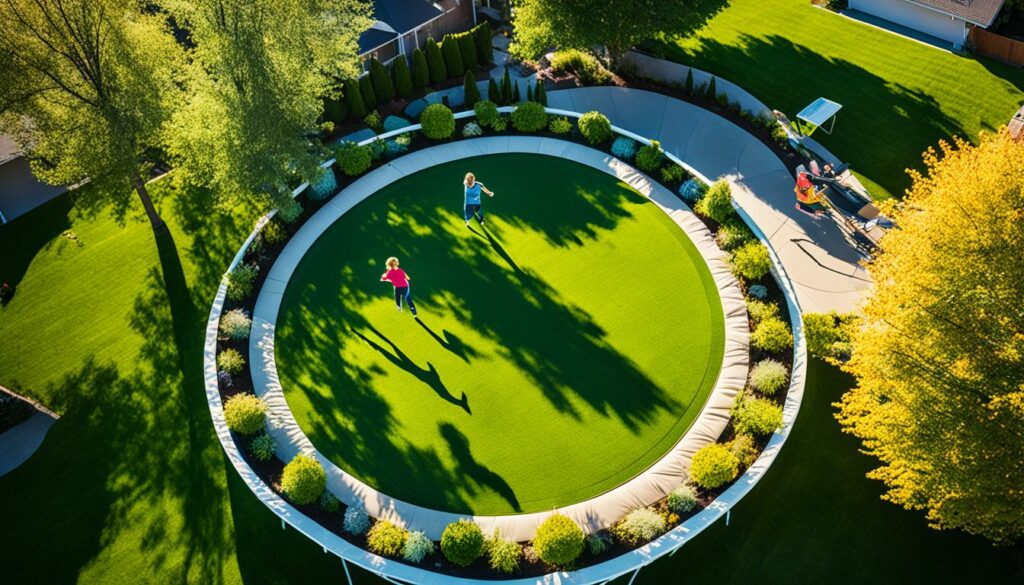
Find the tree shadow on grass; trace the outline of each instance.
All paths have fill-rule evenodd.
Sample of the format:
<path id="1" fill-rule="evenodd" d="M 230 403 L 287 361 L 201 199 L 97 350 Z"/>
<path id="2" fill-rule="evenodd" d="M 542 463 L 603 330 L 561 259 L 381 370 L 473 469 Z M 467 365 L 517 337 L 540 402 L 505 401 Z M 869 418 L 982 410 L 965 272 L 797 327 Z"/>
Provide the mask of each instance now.
<path id="1" fill-rule="evenodd" d="M 52 246 L 66 244 L 61 240 L 56 240 L 63 232 L 71 227 L 69 217 L 72 207 L 72 198 L 66 194 L 57 197 L 6 225 L 0 226 L 0 275 L 0 283 L 8 283 L 11 293 L 5 298 L 0 298 L 0 302 L 5 306 L 12 301 L 19 285 L 35 257 L 40 251 L 48 249 Z"/>
<path id="2" fill-rule="evenodd" d="M 439 426 L 441 437 L 446 441 L 449 450 L 455 462 L 454 475 L 468 480 L 477 486 L 489 489 L 500 495 L 516 513 L 522 511 L 520 504 L 511 486 L 499 475 L 477 461 L 472 455 L 468 438 L 453 425 L 444 423 Z"/>

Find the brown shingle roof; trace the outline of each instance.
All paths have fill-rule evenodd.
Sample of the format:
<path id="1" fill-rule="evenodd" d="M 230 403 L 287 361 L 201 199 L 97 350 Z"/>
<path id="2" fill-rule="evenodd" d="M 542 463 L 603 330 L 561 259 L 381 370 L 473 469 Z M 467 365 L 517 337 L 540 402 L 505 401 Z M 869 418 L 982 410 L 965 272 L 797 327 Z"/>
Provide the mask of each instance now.
<path id="1" fill-rule="evenodd" d="M 960 18 L 969 22 L 986 28 L 992 24 L 1006 0 L 908 0 L 908 1 Z"/>

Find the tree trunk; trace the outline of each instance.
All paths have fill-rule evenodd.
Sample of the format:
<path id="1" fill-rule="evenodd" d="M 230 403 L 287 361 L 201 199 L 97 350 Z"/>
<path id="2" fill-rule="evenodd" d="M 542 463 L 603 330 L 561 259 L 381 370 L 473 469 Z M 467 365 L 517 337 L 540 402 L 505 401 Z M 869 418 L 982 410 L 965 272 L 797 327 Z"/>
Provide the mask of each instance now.
<path id="1" fill-rule="evenodd" d="M 138 194 L 150 221 L 153 231 L 158 233 L 166 229 L 166 225 L 155 208 L 144 181 L 137 173 L 132 178 L 132 182 Z"/>

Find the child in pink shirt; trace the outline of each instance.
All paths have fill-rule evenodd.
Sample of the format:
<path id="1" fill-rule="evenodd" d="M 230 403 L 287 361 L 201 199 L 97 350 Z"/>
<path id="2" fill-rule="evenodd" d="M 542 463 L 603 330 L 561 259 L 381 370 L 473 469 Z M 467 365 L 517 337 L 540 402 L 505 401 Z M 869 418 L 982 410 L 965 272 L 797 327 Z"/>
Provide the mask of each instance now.
<path id="1" fill-rule="evenodd" d="M 396 305 L 399 312 L 403 310 L 402 303 L 402 299 L 404 298 L 410 309 L 413 316 L 416 317 L 417 313 L 415 306 L 412 300 L 409 284 L 411 277 L 406 274 L 399 266 L 399 260 L 395 257 L 389 257 L 386 262 L 387 270 L 380 278 L 380 282 L 390 282 L 394 287 Z"/>

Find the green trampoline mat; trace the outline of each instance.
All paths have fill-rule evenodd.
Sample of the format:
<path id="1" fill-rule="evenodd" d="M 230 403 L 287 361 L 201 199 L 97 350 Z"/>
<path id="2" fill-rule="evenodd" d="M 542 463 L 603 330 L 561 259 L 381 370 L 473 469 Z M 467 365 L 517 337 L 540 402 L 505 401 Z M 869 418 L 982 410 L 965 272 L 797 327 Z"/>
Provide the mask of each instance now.
<path id="1" fill-rule="evenodd" d="M 288 404 L 313 444 L 341 468 L 387 495 L 432 509 L 486 515 L 541 511 L 594 497 L 634 477 L 668 452 L 698 415 L 719 374 L 724 346 L 724 319 L 715 284 L 705 262 L 689 239 L 660 209 L 611 175 L 567 160 L 539 155 L 503 154 L 462 160 L 426 169 L 387 186 L 345 214 L 319 238 L 298 265 L 284 295 L 276 331 L 276 360 Z M 378 282 L 387 257 L 395 255 L 411 277 L 411 289 L 421 320 L 396 310 L 391 284 Z M 462 214 L 462 177 L 471 169 L 497 196 L 483 199 L 487 228 L 465 226 Z"/>

